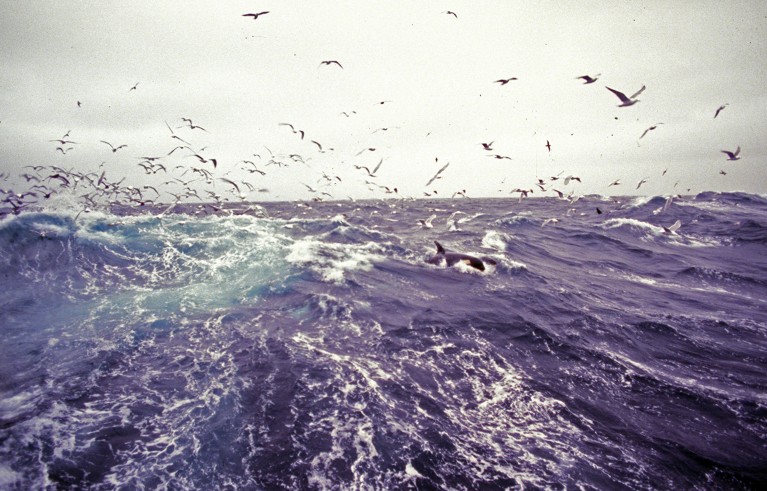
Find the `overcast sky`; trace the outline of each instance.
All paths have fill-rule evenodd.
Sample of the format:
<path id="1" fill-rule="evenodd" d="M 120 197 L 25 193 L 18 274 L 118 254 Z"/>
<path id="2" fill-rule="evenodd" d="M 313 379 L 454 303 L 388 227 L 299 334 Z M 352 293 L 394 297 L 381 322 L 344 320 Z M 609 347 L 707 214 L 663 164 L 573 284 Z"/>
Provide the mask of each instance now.
<path id="1" fill-rule="evenodd" d="M 532 2 L 528 1 L 334 1 L 66 1 L 5 1 L 0 23 L 0 173 L 20 174 L 24 165 L 54 165 L 88 171 L 103 167 L 114 181 L 124 176 L 136 184 L 159 183 L 198 165 L 214 172 L 211 162 L 202 163 L 186 148 L 165 156 L 176 144 L 165 122 L 201 156 L 218 159 L 214 175 L 268 189 L 270 193 L 249 195 L 249 199 L 305 199 L 313 195 L 305 185 L 338 198 L 387 196 L 380 186 L 397 187 L 400 196 L 420 197 L 435 190 L 444 198 L 464 189 L 469 197 L 506 196 L 515 188 L 536 188 L 535 196 L 553 196 L 534 187 L 538 177 L 577 175 L 583 182 L 553 183 L 555 188 L 580 194 L 672 194 L 710 190 L 767 193 L 767 1 Z M 148 176 L 138 164 L 143 156 L 163 156 L 167 172 Z M 624 108 L 606 85 L 631 95 L 645 85 L 637 104 Z M 72 149 L 63 155 L 55 141 L 69 131 Z M 740 160 L 732 162 L 720 150 L 741 146 Z M 247 172 L 241 160 L 252 160 L 266 175 Z M 384 159 L 375 179 L 354 165 L 372 168 Z M 425 183 L 447 162 L 442 177 L 426 188 Z M 597 82 L 588 85 L 575 77 L 599 74 Z M 186 128 L 182 116 L 207 130 Z M 100 140 L 127 147 L 114 152 Z M 483 150 L 481 142 L 493 142 L 492 151 Z M 255 19 L 242 14 L 269 11 Z M 320 64 L 335 59 L 344 67 Z M 494 81 L 517 77 L 504 86 Z M 637 192 L 636 183 L 646 177 L 647 181 Z M 279 123 L 291 123 L 301 135 Z M 290 166 L 267 165 L 270 159 Z M 289 158 L 299 154 L 305 163 Z"/>

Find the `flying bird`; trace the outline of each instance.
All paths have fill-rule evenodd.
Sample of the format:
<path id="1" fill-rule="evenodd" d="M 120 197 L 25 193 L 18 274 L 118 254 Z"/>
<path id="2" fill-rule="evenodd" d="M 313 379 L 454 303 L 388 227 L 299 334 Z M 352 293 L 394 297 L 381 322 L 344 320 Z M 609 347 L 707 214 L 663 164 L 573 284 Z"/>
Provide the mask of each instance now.
<path id="1" fill-rule="evenodd" d="M 645 130 L 639 138 L 640 139 L 642 139 L 648 132 L 656 129 L 658 125 L 664 124 L 662 123 L 657 123 L 657 124 L 650 127 Z"/>
<path id="2" fill-rule="evenodd" d="M 450 10 L 442 12 L 448 15 L 452 15 L 457 19 L 458 17 L 456 13 Z"/>
<path id="3" fill-rule="evenodd" d="M 663 226 L 662 229 L 663 227 L 664 232 L 668 233 L 669 234 L 676 234 L 676 232 L 681 226 L 681 222 L 680 220 L 676 220 L 673 224 L 668 227 Z"/>
<path id="4" fill-rule="evenodd" d="M 343 66 L 336 60 L 325 60 L 327 61 L 322 61 L 320 65 L 329 65 L 334 64 L 338 65 L 342 70 L 343 68 Z"/>
<path id="5" fill-rule="evenodd" d="M 638 190 L 641 186 L 642 184 L 646 183 L 648 179 L 647 178 L 643 178 L 645 179 L 640 180 L 637 185 L 636 189 Z"/>
<path id="6" fill-rule="evenodd" d="M 717 109 L 715 113 L 714 117 L 715 119 L 724 108 L 729 105 L 729 103 L 725 103 L 727 104 L 722 105 Z"/>
<path id="7" fill-rule="evenodd" d="M 124 147 L 127 147 L 127 145 L 123 144 L 116 147 L 114 147 L 111 143 L 102 140 L 101 142 L 106 144 L 109 145 L 113 153 L 115 153 L 120 149 Z"/>
<path id="8" fill-rule="evenodd" d="M 500 79 L 493 82 L 496 83 L 500 83 L 502 86 L 505 85 L 511 81 L 518 80 L 517 77 L 510 77 L 512 78 L 504 79 Z"/>
<path id="9" fill-rule="evenodd" d="M 550 153 L 551 150 L 551 146 L 549 140 L 547 140 L 545 145 Z"/>
<path id="10" fill-rule="evenodd" d="M 641 89 L 629 97 L 628 98 L 625 94 L 621 92 L 606 86 L 606 88 L 616 95 L 621 101 L 618 107 L 627 107 L 632 105 L 640 101 L 636 98 L 645 90 L 646 86 L 643 85 Z"/>
<path id="11" fill-rule="evenodd" d="M 128 90 L 131 91 L 136 90 L 139 83 L 138 81 L 134 86 L 133 86 Z"/>
<path id="12" fill-rule="evenodd" d="M 594 77 L 587 75 L 576 77 L 576 79 L 582 79 L 584 80 L 584 84 L 589 84 L 593 83 L 598 79 L 601 74 L 596 74 Z"/>
<path id="13" fill-rule="evenodd" d="M 433 228 L 432 220 L 437 216 L 436 214 L 432 214 L 426 219 L 420 219 L 417 221 L 421 224 L 422 228 L 430 229 Z"/>
<path id="14" fill-rule="evenodd" d="M 721 152 L 727 154 L 728 156 L 728 160 L 735 161 L 735 160 L 739 160 L 740 147 L 738 146 L 735 152 L 731 152 L 726 150 L 721 150 Z"/>
<path id="15" fill-rule="evenodd" d="M 241 15 L 244 17 L 251 17 L 254 19 L 252 20 L 257 20 L 259 16 L 264 15 L 269 13 L 269 11 L 262 11 L 264 12 L 254 13 L 248 13 Z"/>
<path id="16" fill-rule="evenodd" d="M 480 143 L 486 151 L 492 151 L 492 145 L 494 142 L 495 141 L 488 143 Z"/>
<path id="17" fill-rule="evenodd" d="M 429 186 L 433 181 L 439 178 L 440 178 L 440 174 L 449 166 L 449 162 L 439 169 L 435 175 L 425 184 L 425 186 Z"/>

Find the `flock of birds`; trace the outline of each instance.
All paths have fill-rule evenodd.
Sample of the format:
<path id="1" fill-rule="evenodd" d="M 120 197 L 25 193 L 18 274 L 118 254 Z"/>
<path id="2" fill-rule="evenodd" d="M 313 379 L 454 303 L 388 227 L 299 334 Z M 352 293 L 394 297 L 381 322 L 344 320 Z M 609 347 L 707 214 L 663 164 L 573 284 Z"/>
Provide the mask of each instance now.
<path id="1" fill-rule="evenodd" d="M 246 173 L 254 178 L 267 176 L 275 168 L 302 165 L 309 167 L 309 159 L 298 153 L 275 153 L 265 146 L 266 152 L 256 153 L 231 165 L 221 166 L 218 159 L 209 155 L 206 147 L 198 147 L 192 143 L 195 133 L 211 133 L 189 117 L 181 117 L 174 127 L 166 121 L 170 146 L 157 154 L 136 157 L 136 165 L 144 175 L 157 176 L 152 185 L 129 185 L 124 176 L 117 180 L 110 179 L 104 169 L 105 160 L 94 170 L 84 171 L 62 165 L 28 165 L 20 176 L 27 187 L 21 193 L 4 186 L 0 189 L 0 217 L 10 213 L 17 214 L 59 194 L 66 194 L 75 198 L 85 212 L 101 207 L 119 205 L 138 207 L 162 205 L 165 214 L 181 203 L 197 200 L 200 211 L 221 211 L 228 202 L 252 201 L 253 193 L 268 193 L 269 189 L 240 177 Z M 544 180 L 540 178 L 528 188 L 515 187 L 509 194 L 517 193 L 520 201 L 536 191 L 543 192 L 552 191 L 559 199 L 574 203 L 581 197 L 572 190 L 566 193 L 554 187 L 560 179 L 564 186 L 581 181 L 580 177 L 572 175 L 562 176 L 563 172 Z M 369 190 L 399 196 L 398 187 L 378 183 L 378 177 L 385 160 L 382 156 L 375 166 L 354 163 L 353 168 L 360 174 Z M 331 193 L 333 185 L 344 182 L 340 175 L 322 170 L 320 178 L 310 184 L 301 182 L 315 201 L 337 198 Z M 289 122 L 278 122 L 277 126 L 286 128 L 301 141 L 310 143 L 317 153 L 327 153 L 335 150 L 308 135 L 306 131 Z M 55 145 L 53 151 L 65 158 L 80 145 L 67 131 L 62 137 L 48 140 Z M 618 107 L 625 108 L 637 104 L 646 86 L 630 94 L 605 86 L 619 101 Z M 440 167 L 426 182 L 422 197 L 438 197 L 438 190 L 431 186 L 442 177 L 451 163 L 439 164 L 438 156 L 434 162 Z M 127 144 L 100 140 L 111 155 L 127 152 Z M 492 141 L 479 143 L 490 159 L 511 160 L 509 156 L 495 153 Z M 586 85 L 595 84 L 602 74 L 575 76 Z M 339 60 L 329 59 L 320 61 L 319 66 L 344 68 Z M 740 159 L 740 146 L 735 151 L 721 150 L 731 162 Z M 498 78 L 493 82 L 503 87 L 516 81 L 518 77 Z M 241 15 L 255 21 L 271 12 L 261 11 Z M 376 152 L 376 146 L 367 146 L 358 151 L 353 157 Z M 655 123 L 638 136 L 640 140 L 664 123 Z M 462 189 L 452 192 L 451 197 L 468 198 L 467 190 Z M 715 110 L 713 118 L 717 118 L 728 104 L 723 104 Z M 338 114 L 348 118 L 356 115 L 358 111 L 345 111 Z M 9 182 L 12 176 L 2 172 L 0 182 Z M 376 128 L 373 133 L 390 131 L 393 127 Z M 544 147 L 551 153 L 553 144 L 547 139 Z M 644 178 L 635 185 L 637 190 L 650 178 Z M 139 90 L 137 81 L 127 91 L 132 92 Z M 620 179 L 615 179 L 608 187 L 621 185 Z M 442 12 L 458 19 L 458 15 L 452 11 Z M 375 104 L 382 105 L 392 101 L 384 100 Z M 82 102 L 77 100 L 77 108 L 82 108 Z M 556 223 L 555 218 L 543 224 Z M 432 224 L 429 219 L 423 226 Z"/>

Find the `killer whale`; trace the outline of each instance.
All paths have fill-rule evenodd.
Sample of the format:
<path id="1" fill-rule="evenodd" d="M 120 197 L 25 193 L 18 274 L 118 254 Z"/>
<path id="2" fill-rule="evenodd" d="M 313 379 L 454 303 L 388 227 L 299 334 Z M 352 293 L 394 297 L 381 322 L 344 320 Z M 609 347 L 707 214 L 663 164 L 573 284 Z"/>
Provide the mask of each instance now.
<path id="1" fill-rule="evenodd" d="M 454 265 L 460 262 L 481 271 L 485 271 L 485 263 L 495 265 L 496 263 L 493 259 L 485 257 L 481 259 L 467 254 L 447 251 L 439 242 L 435 241 L 434 242 L 437 248 L 437 253 L 425 261 L 430 264 L 440 265 L 444 262 L 449 267 Z"/>

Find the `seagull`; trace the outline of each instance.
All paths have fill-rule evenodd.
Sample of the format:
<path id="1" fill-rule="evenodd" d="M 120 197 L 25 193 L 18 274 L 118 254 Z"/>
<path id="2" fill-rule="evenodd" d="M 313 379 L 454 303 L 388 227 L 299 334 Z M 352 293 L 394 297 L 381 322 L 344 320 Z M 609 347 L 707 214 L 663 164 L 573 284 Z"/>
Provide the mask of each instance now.
<path id="1" fill-rule="evenodd" d="M 422 228 L 430 229 L 433 228 L 432 220 L 437 216 L 436 214 L 432 214 L 431 216 L 424 220 L 425 219 L 420 219 L 417 221 L 421 224 Z"/>
<path id="2" fill-rule="evenodd" d="M 601 74 L 596 74 L 594 77 L 587 75 L 576 77 L 576 79 L 582 79 L 584 80 L 584 84 L 590 84 L 595 82 Z"/>
<path id="3" fill-rule="evenodd" d="M 551 150 L 551 146 L 549 140 L 547 140 L 545 145 L 550 153 Z"/>
<path id="4" fill-rule="evenodd" d="M 136 90 L 139 83 L 138 81 L 134 86 L 133 86 L 128 90 L 131 91 Z"/>
<path id="5" fill-rule="evenodd" d="M 642 184 L 646 183 L 648 179 L 647 178 L 643 178 L 645 179 L 640 180 L 637 185 L 636 189 L 638 190 Z"/>
<path id="6" fill-rule="evenodd" d="M 343 67 L 338 61 L 334 60 L 325 60 L 327 61 L 322 61 L 320 65 L 328 65 L 335 64 L 339 66 L 339 67 L 343 69 Z"/>
<path id="7" fill-rule="evenodd" d="M 681 221 L 677 219 L 671 226 L 667 227 L 663 226 L 662 229 L 663 227 L 664 232 L 671 234 L 676 234 L 676 232 L 681 226 Z"/>
<path id="8" fill-rule="evenodd" d="M 642 93 L 645 89 L 647 87 L 643 85 L 641 89 L 635 93 L 631 97 L 627 97 L 624 93 L 621 92 L 606 86 L 606 88 L 616 95 L 620 99 L 622 103 L 617 107 L 627 107 L 632 105 L 639 101 L 636 97 Z"/>
<path id="9" fill-rule="evenodd" d="M 640 139 L 642 139 L 648 132 L 653 130 L 657 128 L 657 126 L 662 124 L 664 123 L 657 123 L 657 124 L 650 127 L 645 130 L 639 138 Z"/>
<path id="10" fill-rule="evenodd" d="M 725 151 L 727 150 L 721 150 L 721 152 L 727 154 L 728 156 L 728 160 L 735 161 L 735 160 L 739 160 L 740 147 L 738 146 L 735 152 Z"/>
<path id="11" fill-rule="evenodd" d="M 544 221 L 541 226 L 542 227 L 543 227 L 550 223 L 558 223 L 559 220 L 556 218 L 549 218 L 545 220 Z"/>
<path id="12" fill-rule="evenodd" d="M 608 187 L 620 185 L 620 179 L 617 179 L 612 182 L 612 183 L 608 185 Z"/>
<path id="13" fill-rule="evenodd" d="M 119 147 L 114 147 L 111 143 L 102 140 L 101 142 L 106 144 L 110 146 L 112 150 L 113 153 L 115 153 L 120 149 L 124 147 L 126 147 L 128 146 L 124 144 L 117 146 Z"/>
<path id="14" fill-rule="evenodd" d="M 492 145 L 494 142 L 495 141 L 488 143 L 480 143 L 486 151 L 492 151 Z"/>
<path id="15" fill-rule="evenodd" d="M 496 159 L 505 159 L 512 160 L 512 158 L 507 156 L 504 156 L 497 154 L 493 155 L 487 155 Z"/>
<path id="16" fill-rule="evenodd" d="M 448 161 L 448 163 L 438 170 L 436 174 L 425 184 L 425 186 L 429 186 L 434 180 L 438 179 L 441 173 L 448 167 L 449 163 Z"/>
<path id="17" fill-rule="evenodd" d="M 511 81 L 518 80 L 516 77 L 510 77 L 512 78 L 504 79 L 500 79 L 493 82 L 496 83 L 500 83 L 502 86 L 505 85 Z"/>
<path id="18" fill-rule="evenodd" d="M 725 103 L 725 104 L 720 106 L 716 111 L 714 117 L 715 119 L 719 114 L 725 107 L 729 105 L 729 103 Z"/>
<path id="19" fill-rule="evenodd" d="M 727 172 L 723 171 L 725 170 L 720 170 L 719 174 L 723 175 L 727 175 Z"/>
<path id="20" fill-rule="evenodd" d="M 264 15 L 269 13 L 269 11 L 262 11 L 264 12 L 254 13 L 250 13 L 244 14 L 241 16 L 246 17 L 251 17 L 254 19 L 252 20 L 257 20 L 259 16 Z"/>
<path id="21" fill-rule="evenodd" d="M 442 12 L 448 15 L 452 15 L 457 19 L 458 17 L 456 13 L 448 10 L 449 11 Z"/>

